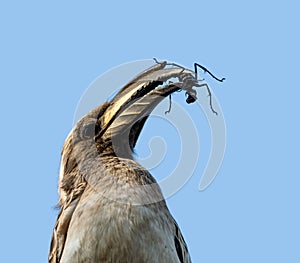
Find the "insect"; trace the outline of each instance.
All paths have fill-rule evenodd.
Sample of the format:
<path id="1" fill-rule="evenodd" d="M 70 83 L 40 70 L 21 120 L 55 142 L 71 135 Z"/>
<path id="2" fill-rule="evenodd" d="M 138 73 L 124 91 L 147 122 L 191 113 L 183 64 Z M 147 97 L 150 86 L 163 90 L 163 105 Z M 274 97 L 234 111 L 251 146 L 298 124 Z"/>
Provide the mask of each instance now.
<path id="1" fill-rule="evenodd" d="M 174 63 L 160 62 L 155 58 L 154 59 L 155 62 L 163 68 L 157 69 L 161 73 L 160 78 L 165 81 L 166 79 L 177 78 L 178 82 L 169 81 L 169 85 L 177 85 L 181 90 L 185 90 L 187 97 L 186 101 L 188 104 L 193 103 L 197 100 L 197 93 L 194 87 L 206 87 L 208 93 L 210 106 L 213 113 L 217 114 L 213 107 L 212 102 L 212 97 L 211 92 L 209 86 L 205 83 L 199 83 L 198 74 L 198 68 L 203 69 L 204 73 L 208 73 L 213 78 L 220 82 L 224 82 L 225 78 L 219 79 L 206 68 L 198 63 L 194 63 L 194 71 L 189 70 L 178 64 Z M 170 104 L 169 109 L 164 113 L 169 113 L 171 109 L 171 94 L 170 97 Z M 173 66 L 173 68 L 166 68 L 166 66 Z"/>

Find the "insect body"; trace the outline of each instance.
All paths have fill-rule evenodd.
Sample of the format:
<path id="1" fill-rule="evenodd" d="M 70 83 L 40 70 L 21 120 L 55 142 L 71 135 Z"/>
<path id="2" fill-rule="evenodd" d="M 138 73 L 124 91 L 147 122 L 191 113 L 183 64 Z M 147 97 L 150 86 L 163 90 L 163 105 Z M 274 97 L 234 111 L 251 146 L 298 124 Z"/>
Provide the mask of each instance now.
<path id="1" fill-rule="evenodd" d="M 206 74 L 206 72 L 219 82 L 224 82 L 225 78 L 220 79 L 216 77 L 207 69 L 203 66 L 197 63 L 194 63 L 194 71 L 185 68 L 175 63 L 159 62 L 154 57 L 154 60 L 161 68 L 156 72 L 158 77 L 161 81 L 165 81 L 173 78 L 177 78 L 179 82 L 170 82 L 169 86 L 170 85 L 176 85 L 181 90 L 185 90 L 187 97 L 186 102 L 189 104 L 195 102 L 197 99 L 197 93 L 194 87 L 206 87 L 208 94 L 210 102 L 210 106 L 213 113 L 218 114 L 214 109 L 213 110 L 211 93 L 210 89 L 206 83 L 199 83 L 198 76 L 198 68 L 202 69 Z M 166 68 L 166 66 L 173 66 L 173 68 Z M 166 113 L 167 113 L 171 110 L 169 109 Z"/>

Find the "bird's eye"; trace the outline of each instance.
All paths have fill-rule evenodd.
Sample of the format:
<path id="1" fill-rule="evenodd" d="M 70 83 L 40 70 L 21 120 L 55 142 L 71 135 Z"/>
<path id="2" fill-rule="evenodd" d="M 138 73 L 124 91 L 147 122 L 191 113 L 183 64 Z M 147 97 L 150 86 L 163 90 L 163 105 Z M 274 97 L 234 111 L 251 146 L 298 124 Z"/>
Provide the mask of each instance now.
<path id="1" fill-rule="evenodd" d="M 95 123 L 91 123 L 86 125 L 83 127 L 82 133 L 82 136 L 84 139 L 88 139 L 93 137 L 95 134 Z"/>

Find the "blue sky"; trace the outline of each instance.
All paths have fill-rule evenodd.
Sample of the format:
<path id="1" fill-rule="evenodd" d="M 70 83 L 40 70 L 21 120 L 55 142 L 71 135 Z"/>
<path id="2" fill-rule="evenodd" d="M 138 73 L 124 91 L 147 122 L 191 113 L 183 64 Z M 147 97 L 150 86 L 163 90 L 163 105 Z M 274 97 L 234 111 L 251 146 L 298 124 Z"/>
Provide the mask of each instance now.
<path id="1" fill-rule="evenodd" d="M 155 57 L 176 62 L 189 67 L 195 62 L 201 63 L 219 76 L 226 76 L 226 81 L 221 84 L 206 77 L 222 108 L 227 128 L 227 148 L 223 164 L 213 184 L 203 192 L 198 192 L 198 185 L 209 155 L 210 143 L 210 130 L 204 116 L 196 110 L 195 106 L 185 104 L 183 93 L 173 96 L 191 115 L 199 132 L 201 148 L 199 162 L 193 175 L 183 188 L 167 200 L 170 208 L 181 228 L 189 247 L 193 262 L 299 262 L 300 225 L 299 204 L 300 197 L 299 184 L 299 94 L 299 4 L 295 1 L 254 1 L 164 1 L 127 1 L 123 3 L 58 1 L 22 1 L 1 2 L 0 7 L 1 40 L 0 44 L 1 90 L 1 139 L 2 191 L 1 242 L 3 262 L 46 262 L 50 239 L 57 212 L 54 208 L 57 201 L 57 182 L 61 147 L 72 125 L 77 104 L 83 93 L 97 77 L 111 68 L 130 61 Z M 149 121 L 148 130 L 143 133 L 138 146 L 142 155 L 151 134 L 162 136 Z M 178 147 L 167 141 L 167 163 L 178 159 Z M 164 163 L 152 173 L 157 179 L 165 173 L 168 165 Z"/>

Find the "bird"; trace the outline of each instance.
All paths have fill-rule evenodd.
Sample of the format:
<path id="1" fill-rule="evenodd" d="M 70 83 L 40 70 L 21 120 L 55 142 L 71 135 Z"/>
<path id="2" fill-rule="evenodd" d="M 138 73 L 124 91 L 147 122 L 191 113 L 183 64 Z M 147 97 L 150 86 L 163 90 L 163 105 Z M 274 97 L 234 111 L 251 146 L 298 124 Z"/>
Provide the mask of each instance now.
<path id="1" fill-rule="evenodd" d="M 145 123 L 153 110 L 162 100 L 176 91 L 185 90 L 190 91 L 192 87 L 198 85 L 193 71 L 187 70 L 180 67 L 166 68 L 167 62 L 160 62 L 141 73 L 127 84 L 110 100 L 97 107 L 81 118 L 75 125 L 67 137 L 63 146 L 61 156 L 58 187 L 59 197 L 58 207 L 59 211 L 53 231 L 48 259 L 50 263 L 89 263 L 108 262 L 153 263 L 158 262 L 171 263 L 191 263 L 191 258 L 186 243 L 179 227 L 169 210 L 158 183 L 148 170 L 134 160 L 134 148 Z M 165 82 L 174 77 L 179 77 L 177 82 Z"/>

